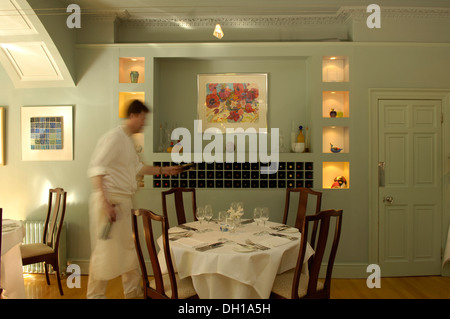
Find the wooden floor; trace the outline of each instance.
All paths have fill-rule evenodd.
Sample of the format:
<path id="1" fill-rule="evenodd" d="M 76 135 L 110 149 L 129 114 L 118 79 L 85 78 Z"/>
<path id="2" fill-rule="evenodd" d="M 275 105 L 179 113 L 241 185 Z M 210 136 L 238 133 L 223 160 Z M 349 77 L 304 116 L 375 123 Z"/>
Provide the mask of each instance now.
<path id="1" fill-rule="evenodd" d="M 366 284 L 366 279 L 332 279 L 331 296 L 332 299 L 450 299 L 450 277 L 430 276 L 428 277 L 409 277 L 387 278 L 381 278 L 381 288 L 375 288 L 369 289 Z M 66 279 L 63 279 L 63 283 L 64 296 L 60 296 L 54 274 L 50 276 L 51 283 L 50 287 L 46 284 L 45 275 L 37 274 L 31 275 L 24 275 L 26 295 L 28 299 L 85 299 L 88 276 L 81 276 L 81 287 L 69 289 L 66 284 Z M 123 299 L 122 285 L 119 277 L 109 282 L 106 295 L 109 299 Z"/>

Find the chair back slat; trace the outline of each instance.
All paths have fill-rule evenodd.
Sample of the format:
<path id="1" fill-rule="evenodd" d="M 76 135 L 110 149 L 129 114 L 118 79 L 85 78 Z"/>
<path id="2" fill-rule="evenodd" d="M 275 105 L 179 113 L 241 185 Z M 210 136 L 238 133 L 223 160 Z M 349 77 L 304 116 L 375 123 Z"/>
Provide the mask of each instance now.
<path id="1" fill-rule="evenodd" d="M 298 290 L 300 282 L 300 278 L 307 248 L 308 239 L 313 249 L 314 253 L 307 262 L 309 276 L 307 294 L 302 298 L 329 298 L 330 292 L 330 285 L 333 266 L 340 238 L 342 222 L 342 210 L 327 210 L 322 211 L 315 215 L 309 215 L 305 217 L 305 221 L 301 233 L 302 234 L 299 254 L 296 269 L 294 276 L 292 290 L 292 298 L 299 298 Z M 327 261 L 327 271 L 323 289 L 317 291 L 320 270 L 323 262 L 329 241 L 329 235 L 332 218 L 335 218 L 335 225 L 330 252 Z M 309 237 L 309 231 L 312 225 L 313 231 Z"/>
<path id="2" fill-rule="evenodd" d="M 299 193 L 298 200 L 298 205 L 295 220 L 294 226 L 300 230 L 302 229 L 307 211 L 308 205 L 309 197 L 313 196 L 316 197 L 316 201 L 315 214 L 319 213 L 321 209 L 321 205 L 322 193 L 306 188 L 301 187 L 301 188 L 286 188 L 285 207 L 283 219 L 283 224 L 287 224 L 291 198 L 291 193 Z"/>
<path id="3" fill-rule="evenodd" d="M 43 237 L 43 243 L 54 249 L 56 249 L 59 244 L 59 237 L 61 232 L 65 214 L 66 204 L 66 199 L 67 193 L 61 188 L 54 189 L 50 189 L 49 192 L 48 208 L 46 220 L 44 228 Z"/>
<path id="4" fill-rule="evenodd" d="M 194 220 L 197 220 L 195 214 L 197 206 L 196 205 L 196 197 L 195 188 L 186 188 L 176 187 L 178 188 L 173 188 L 167 191 L 162 191 L 162 200 L 163 214 L 167 219 L 167 224 L 169 217 L 167 203 L 167 196 L 174 194 L 175 210 L 178 224 L 182 224 L 186 223 L 186 210 L 185 210 L 183 194 L 186 193 L 191 193 L 192 195 L 191 200 Z"/>
<path id="5" fill-rule="evenodd" d="M 171 257 L 168 236 L 168 227 L 167 218 L 164 216 L 158 215 L 149 210 L 141 209 L 131 211 L 132 215 L 133 236 L 144 283 L 144 291 L 145 297 L 164 299 L 170 298 L 165 292 L 163 276 L 158 258 L 158 254 L 153 229 L 153 222 L 157 222 L 161 223 L 162 241 L 164 257 L 168 272 L 172 294 L 171 298 L 177 299 L 178 297 L 177 286 L 174 269 Z M 137 216 L 142 216 L 145 242 L 150 259 L 155 283 L 155 289 L 151 288 L 149 282 L 141 245 L 139 235 L 139 230 Z"/>

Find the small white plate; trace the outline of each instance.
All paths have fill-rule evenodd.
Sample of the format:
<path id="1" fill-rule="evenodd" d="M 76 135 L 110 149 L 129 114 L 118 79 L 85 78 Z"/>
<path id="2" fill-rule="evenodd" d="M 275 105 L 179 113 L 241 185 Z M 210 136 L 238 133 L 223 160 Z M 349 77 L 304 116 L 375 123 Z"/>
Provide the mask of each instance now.
<path id="1" fill-rule="evenodd" d="M 249 252 L 253 252 L 257 250 L 256 248 L 248 246 L 249 247 L 245 246 L 237 245 L 233 247 L 233 250 L 237 252 L 241 252 L 245 253 Z"/>

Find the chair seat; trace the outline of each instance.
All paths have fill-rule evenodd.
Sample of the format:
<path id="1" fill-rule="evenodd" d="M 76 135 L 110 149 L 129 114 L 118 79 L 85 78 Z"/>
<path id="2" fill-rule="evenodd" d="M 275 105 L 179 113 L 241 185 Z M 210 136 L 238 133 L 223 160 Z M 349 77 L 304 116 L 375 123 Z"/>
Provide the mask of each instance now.
<path id="1" fill-rule="evenodd" d="M 272 289 L 272 293 L 273 293 L 287 299 L 291 299 L 292 295 L 292 289 L 293 281 L 295 270 L 295 268 L 290 270 L 276 276 L 274 284 Z M 300 278 L 298 293 L 300 298 L 304 297 L 307 293 L 307 289 L 309 277 L 307 276 L 301 275 Z M 322 281 L 317 281 L 317 289 L 318 291 L 322 290 L 324 286 Z"/>
<path id="2" fill-rule="evenodd" d="M 23 259 L 39 256 L 43 255 L 52 254 L 54 253 L 54 250 L 50 247 L 45 244 L 41 243 L 36 243 L 32 244 L 28 244 L 22 245 L 20 246 L 22 258 Z"/>
<path id="3" fill-rule="evenodd" d="M 197 294 L 194 288 L 192 283 L 192 279 L 189 277 L 182 279 L 179 278 L 178 274 L 175 274 L 177 285 L 178 295 L 178 299 L 187 299 L 196 296 Z M 172 291 L 169 276 L 170 275 L 166 274 L 162 276 L 163 278 L 165 294 L 168 296 L 172 296 Z M 156 289 L 155 279 L 151 279 L 153 280 L 150 280 L 149 284 L 151 288 Z"/>

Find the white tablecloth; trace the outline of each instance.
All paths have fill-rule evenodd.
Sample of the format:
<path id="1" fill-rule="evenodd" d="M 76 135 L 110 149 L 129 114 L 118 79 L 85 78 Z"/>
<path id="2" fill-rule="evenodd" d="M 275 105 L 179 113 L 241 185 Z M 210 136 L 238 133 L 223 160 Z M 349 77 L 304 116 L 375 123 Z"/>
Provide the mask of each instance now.
<path id="1" fill-rule="evenodd" d="M 22 223 L 19 221 L 4 219 L 2 222 L 2 226 L 1 273 L 1 283 L 3 290 L 3 297 L 6 299 L 25 299 L 25 290 L 23 278 L 22 261 L 20 246 L 25 235 L 25 229 Z"/>
<path id="2" fill-rule="evenodd" d="M 254 223 L 244 225 L 238 228 L 235 233 L 221 233 L 217 224 L 212 222 L 210 224 L 195 222 L 186 225 L 198 228 L 199 232 L 193 232 L 193 236 L 175 241 L 170 241 L 173 261 L 180 278 L 191 277 L 198 296 L 203 299 L 250 299 L 269 298 L 276 275 L 284 272 L 295 267 L 299 251 L 300 239 L 293 241 L 284 238 L 276 237 L 267 234 L 260 236 L 254 235 L 264 230 L 277 233 L 268 227 L 281 224 L 267 222 L 266 227 L 258 226 Z M 258 250 L 247 252 L 235 242 L 244 243 L 247 238 L 254 242 L 268 245 L 272 243 L 276 245 L 268 250 Z M 221 247 L 202 252 L 196 250 L 192 246 L 196 244 L 217 242 L 221 238 L 226 238 L 232 241 Z M 308 250 L 306 254 L 305 263 L 314 252 L 308 244 Z M 299 231 L 284 234 L 300 238 Z M 165 264 L 161 251 L 159 259 L 163 269 Z M 173 226 L 170 231 L 174 232 L 182 230 Z M 304 276 L 308 276 L 307 267 L 303 267 Z M 212 231 L 201 232 L 205 229 L 212 229 Z"/>

